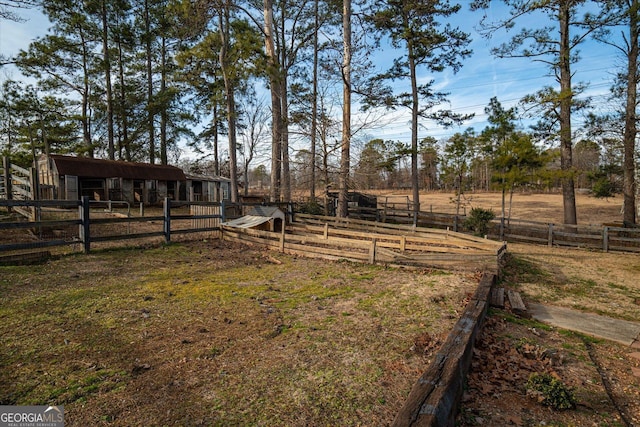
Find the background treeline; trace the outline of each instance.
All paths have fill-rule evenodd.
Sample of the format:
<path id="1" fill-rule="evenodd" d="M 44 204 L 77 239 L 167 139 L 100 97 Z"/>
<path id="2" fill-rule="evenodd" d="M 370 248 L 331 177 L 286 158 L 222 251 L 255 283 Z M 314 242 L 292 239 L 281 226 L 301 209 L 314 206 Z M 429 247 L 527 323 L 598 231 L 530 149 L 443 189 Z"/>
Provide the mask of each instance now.
<path id="1" fill-rule="evenodd" d="M 430 137 L 420 140 L 419 153 L 420 161 L 419 178 L 421 188 L 427 191 L 465 192 L 507 190 L 554 191 L 560 188 L 560 153 L 557 147 L 541 145 L 536 142 L 534 134 L 516 129 L 515 107 L 506 111 L 494 97 L 486 111 L 490 121 L 496 125 L 507 124 L 507 132 L 491 124 L 477 133 L 472 127 L 440 141 Z M 622 161 L 623 155 L 621 140 L 602 138 L 598 139 L 581 139 L 574 145 L 573 158 L 575 179 L 577 188 L 591 191 L 597 197 L 609 197 L 622 191 L 623 181 Z M 354 182 L 357 188 L 362 190 L 379 189 L 411 189 L 410 146 L 400 141 L 373 139 L 365 143 L 354 169 Z M 499 121 L 510 117 L 510 122 Z"/>
<path id="2" fill-rule="evenodd" d="M 459 5 L 443 0 L 315 0 L 311 1 L 251 0 L 7 0 L 0 6 L 0 19 L 19 19 L 19 8 L 39 8 L 53 24 L 49 33 L 12 58 L 1 58 L 3 64 L 14 64 L 29 80 L 6 80 L 0 89 L 0 151 L 25 166 L 41 153 L 64 153 L 120 160 L 178 164 L 195 173 L 225 175 L 232 179 L 232 200 L 252 186 L 269 191 L 271 200 L 291 200 L 294 189 L 308 190 L 312 199 L 329 188 L 340 192 L 340 214 L 346 215 L 346 190 L 357 188 L 410 188 L 418 211 L 420 189 L 500 189 L 507 193 L 519 187 L 562 189 L 566 224 L 576 224 L 575 187 L 590 187 L 598 194 L 624 193 L 624 223 L 635 224 L 638 30 L 638 0 L 552 0 L 541 2 L 521 0 L 476 0 Z M 439 92 L 436 77 L 445 70 L 457 72 L 471 55 L 469 29 L 476 27 L 487 37 L 508 30 L 509 40 L 491 51 L 497 58 L 526 57 L 549 66 L 549 84 L 522 99 L 516 108 L 504 109 L 498 99 L 487 100 L 488 127 L 479 130 L 468 129 L 442 141 L 417 136 L 420 126 L 459 126 L 471 117 L 448 109 L 448 93 Z M 584 84 L 572 82 L 586 40 L 601 42 L 620 54 L 621 65 L 610 70 L 616 77 L 606 111 L 594 109 Z M 368 137 L 368 131 L 381 126 L 388 111 L 402 112 L 409 120 L 410 141 L 390 141 Z M 467 28 L 452 25 L 462 6 L 476 11 L 477 21 L 464 23 Z M 181 157 L 184 144 L 199 155 L 187 165 Z M 386 49 L 383 71 L 372 58 L 380 48 Z M 491 21 L 487 9 L 498 2 L 503 15 Z M 585 126 L 576 130 L 571 121 L 578 113 L 587 117 Z M 523 116 L 535 123 L 527 130 L 517 126 Z"/>

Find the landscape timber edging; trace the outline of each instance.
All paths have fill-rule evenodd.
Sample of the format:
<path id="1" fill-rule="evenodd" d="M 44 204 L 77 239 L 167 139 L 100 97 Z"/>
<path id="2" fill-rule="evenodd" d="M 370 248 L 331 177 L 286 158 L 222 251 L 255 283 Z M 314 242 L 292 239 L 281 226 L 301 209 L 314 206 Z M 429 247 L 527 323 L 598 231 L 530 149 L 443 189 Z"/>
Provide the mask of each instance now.
<path id="1" fill-rule="evenodd" d="M 464 390 L 465 381 L 471 362 L 475 340 L 482 327 L 488 308 L 492 288 L 496 280 L 496 275 L 489 273 L 484 273 L 474 295 L 467 305 L 463 313 L 436 354 L 434 359 L 427 369 L 414 385 L 403 406 L 396 416 L 392 426 L 397 427 L 431 426 L 436 427 L 454 426 L 459 404 Z"/>

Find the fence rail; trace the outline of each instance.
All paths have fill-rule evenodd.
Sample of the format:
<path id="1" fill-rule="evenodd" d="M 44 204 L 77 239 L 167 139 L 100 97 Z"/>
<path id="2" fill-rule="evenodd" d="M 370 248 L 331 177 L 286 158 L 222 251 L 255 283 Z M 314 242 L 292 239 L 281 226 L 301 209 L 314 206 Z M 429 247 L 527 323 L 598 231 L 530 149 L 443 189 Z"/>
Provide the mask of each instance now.
<path id="1" fill-rule="evenodd" d="M 580 247 L 607 251 L 617 251 L 640 252 L 640 228 L 630 228 L 607 226 L 566 225 L 514 219 L 498 218 L 490 222 L 487 238 L 501 241 L 540 244 L 551 246 Z M 349 217 L 353 218 L 390 223 L 413 225 L 421 227 L 448 229 L 455 231 L 466 231 L 464 225 L 467 216 L 422 211 L 417 214 L 410 210 L 403 210 L 396 206 L 392 209 L 384 206 L 380 209 L 355 207 L 349 209 Z"/>
<path id="2" fill-rule="evenodd" d="M 224 203 L 212 202 L 173 202 L 169 199 L 165 199 L 161 215 L 132 217 L 128 205 L 126 213 L 118 214 L 112 210 L 112 205 L 101 211 L 97 209 L 100 203 L 91 202 L 87 196 L 78 201 L 50 201 L 0 200 L 0 208 L 15 209 L 27 209 L 37 212 L 37 221 L 16 220 L 8 221 L 0 221 L 0 252 L 9 252 L 23 250 L 31 250 L 61 246 L 79 245 L 85 253 L 89 252 L 93 243 L 160 237 L 169 242 L 172 236 L 186 233 L 218 232 L 225 215 Z M 26 230 L 32 231 L 33 238 L 29 241 L 23 234 L 12 240 L 10 230 Z"/>
<path id="3" fill-rule="evenodd" d="M 218 233 L 222 222 L 227 219 L 246 215 L 253 205 L 232 204 L 225 202 L 174 202 L 166 199 L 163 210 L 147 215 L 131 216 L 131 206 L 117 202 L 95 202 L 85 198 L 79 201 L 52 201 L 0 200 L 0 209 L 5 208 L 9 211 L 21 209 L 35 212 L 31 220 L 14 220 L 8 217 L 0 221 L 0 252 L 74 245 L 79 246 L 87 253 L 93 243 L 149 238 L 162 238 L 168 242 L 175 235 L 204 232 Z M 513 219 L 509 220 L 501 218 L 489 223 L 488 237 L 493 240 L 537 244 L 552 246 L 579 247 L 611 251 L 640 252 L 640 228 L 627 228 L 608 226 L 574 226 Z M 403 210 L 397 205 L 390 209 L 362 209 L 352 208 L 349 212 L 351 225 L 359 224 L 363 231 L 374 232 L 388 224 L 397 224 L 408 228 L 417 226 L 456 231 L 463 231 L 466 216 L 428 212 L 415 213 L 411 210 Z M 32 232 L 31 240 L 8 239 L 11 230 L 15 231 L 27 229 Z M 293 217 L 303 217 L 303 214 L 296 214 L 290 204 L 281 204 L 280 208 L 287 212 L 288 222 L 292 222 Z M 124 206 L 124 211 L 119 214 L 113 210 L 114 206 Z M 98 206 L 104 207 L 104 215 L 98 210 Z M 339 223 L 340 219 L 332 218 Z"/>
<path id="4" fill-rule="evenodd" d="M 349 260 L 357 262 L 379 263 L 389 265 L 399 265 L 426 268 L 443 268 L 462 271 L 490 271 L 497 274 L 505 248 L 504 243 L 479 238 L 449 231 L 421 229 L 417 228 L 340 218 L 298 214 L 294 221 L 278 232 L 238 228 L 226 225 L 222 226 L 223 239 L 263 245 L 271 249 L 290 254 L 336 260 Z"/>

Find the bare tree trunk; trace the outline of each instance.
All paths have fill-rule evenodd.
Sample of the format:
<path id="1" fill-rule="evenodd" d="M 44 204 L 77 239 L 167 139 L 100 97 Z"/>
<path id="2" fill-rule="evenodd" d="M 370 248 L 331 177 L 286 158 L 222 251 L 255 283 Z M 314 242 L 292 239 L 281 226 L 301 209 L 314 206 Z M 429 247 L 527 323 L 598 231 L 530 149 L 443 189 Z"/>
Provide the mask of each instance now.
<path id="1" fill-rule="evenodd" d="M 288 129 L 288 109 L 287 78 L 286 74 L 283 73 L 282 77 L 283 81 L 281 88 L 281 117 L 282 121 L 281 130 L 281 144 L 282 166 L 282 173 L 281 177 L 282 183 L 282 195 L 284 201 L 291 201 L 291 186 L 290 163 L 288 138 L 289 134 Z"/>
<path id="2" fill-rule="evenodd" d="M 412 103 L 411 140 L 411 179 L 413 203 L 413 210 L 416 215 L 420 211 L 419 188 L 418 163 L 418 128 L 419 106 L 419 101 L 416 70 L 416 65 L 414 55 L 414 48 L 412 40 L 408 39 L 408 56 L 411 78 Z M 407 22 L 406 27 L 410 27 Z"/>
<path id="3" fill-rule="evenodd" d="M 219 117 L 218 116 L 218 107 L 217 102 L 214 102 L 213 109 L 213 145 L 214 167 L 214 173 L 216 176 L 220 176 L 220 168 L 218 150 L 219 139 L 218 124 Z"/>
<path id="4" fill-rule="evenodd" d="M 250 161 L 249 159 L 245 159 L 244 164 L 243 185 L 243 194 L 244 196 L 248 196 L 249 192 L 249 167 Z"/>
<path id="5" fill-rule="evenodd" d="M 636 125 L 637 115 L 636 111 L 638 76 L 638 56 L 639 50 L 638 46 L 639 4 L 638 0 L 631 0 L 629 6 L 629 25 L 628 56 L 627 89 L 625 116 L 624 143 L 624 159 L 623 163 L 624 177 L 623 190 L 624 198 L 623 225 L 630 226 L 636 223 L 636 206 L 635 194 L 636 190 L 635 175 L 635 146 L 637 130 Z"/>
<path id="6" fill-rule="evenodd" d="M 152 58 L 151 35 L 151 28 L 149 8 L 149 1 L 145 0 L 144 7 L 145 7 L 144 14 L 146 57 L 147 97 L 147 117 L 149 153 L 149 163 L 154 164 L 156 155 L 155 150 L 155 130 L 154 123 L 153 90 Z"/>
<path id="7" fill-rule="evenodd" d="M 160 159 L 162 165 L 168 165 L 167 146 L 167 125 L 168 117 L 167 113 L 168 105 L 166 105 L 166 99 L 164 99 L 160 111 Z M 164 98 L 166 90 L 166 81 L 167 77 L 166 62 L 166 58 L 167 54 L 166 49 L 166 40 L 163 35 L 161 42 L 161 81 L 160 92 Z"/>
<path id="8" fill-rule="evenodd" d="M 237 161 L 236 151 L 237 147 L 236 126 L 235 96 L 233 83 L 229 75 L 228 58 L 229 30 L 229 2 L 225 1 L 219 16 L 219 30 L 221 38 L 221 43 L 219 55 L 219 59 L 224 82 L 228 121 L 229 159 L 229 165 L 231 185 L 231 202 L 239 202 L 238 192 Z"/>
<path id="9" fill-rule="evenodd" d="M 314 0 L 314 9 L 315 21 L 314 25 L 313 52 L 312 107 L 312 111 L 310 137 L 311 145 L 310 149 L 311 155 L 311 165 L 310 178 L 311 182 L 310 187 L 310 202 L 315 204 L 316 198 L 316 141 L 317 125 L 318 97 L 318 49 L 319 45 L 318 41 L 319 21 L 319 0 Z"/>
<path id="10" fill-rule="evenodd" d="M 286 69 L 287 59 L 286 40 L 285 36 L 286 34 L 285 21 L 287 2 L 281 2 L 282 8 L 281 13 L 280 44 L 280 76 L 281 82 L 280 86 L 281 118 L 281 144 L 282 166 L 282 193 L 284 201 L 291 201 L 291 182 L 288 137 L 289 137 L 288 126 L 288 82 Z"/>
<path id="11" fill-rule="evenodd" d="M 265 42 L 265 47 L 267 56 L 268 72 L 270 85 L 272 118 L 272 147 L 271 170 L 271 179 L 270 198 L 271 202 L 276 202 L 280 200 L 281 170 L 282 142 L 282 112 L 281 108 L 280 87 L 281 83 L 278 63 L 273 36 L 273 0 L 264 0 L 264 16 L 265 22 L 264 26 Z"/>
<path id="12" fill-rule="evenodd" d="M 84 33 L 80 34 L 83 53 L 83 89 L 81 105 L 82 117 L 81 122 L 83 137 L 83 143 L 87 152 L 88 157 L 93 158 L 94 156 L 94 148 L 92 142 L 89 111 L 90 107 L 89 92 L 90 88 L 89 79 L 89 74 L 88 55 Z"/>
<path id="13" fill-rule="evenodd" d="M 103 0 L 101 6 L 103 54 L 106 94 L 106 102 L 108 151 L 108 156 L 110 160 L 114 160 L 115 158 L 114 132 L 113 115 L 113 100 L 111 80 L 111 66 L 108 42 L 108 32 L 107 17 L 106 0 Z"/>
<path id="14" fill-rule="evenodd" d="M 122 41 L 119 35 L 117 44 L 118 48 L 118 67 L 120 86 L 120 98 L 119 102 L 120 106 L 120 116 L 122 132 L 122 138 L 120 150 L 124 149 L 124 157 L 126 161 L 131 161 L 131 150 L 128 132 L 128 118 L 126 108 L 127 104 L 126 97 L 126 91 L 124 75 L 124 71 Z"/>
<path id="15" fill-rule="evenodd" d="M 348 217 L 348 192 L 350 165 L 351 120 L 351 18 L 351 0 L 343 0 L 343 64 L 342 68 L 343 82 L 343 115 L 341 156 L 339 182 L 338 207 L 337 217 Z"/>
<path id="16" fill-rule="evenodd" d="M 570 2 L 564 0 L 561 4 L 559 12 L 560 32 L 560 48 L 559 63 L 560 85 L 560 133 L 561 155 L 562 184 L 564 212 L 564 224 L 577 225 L 577 215 L 575 195 L 575 186 L 573 174 L 572 159 L 572 143 L 571 120 L 571 113 L 573 98 L 572 94 L 570 58 L 571 52 L 571 44 L 569 32 L 571 11 L 570 13 Z"/>

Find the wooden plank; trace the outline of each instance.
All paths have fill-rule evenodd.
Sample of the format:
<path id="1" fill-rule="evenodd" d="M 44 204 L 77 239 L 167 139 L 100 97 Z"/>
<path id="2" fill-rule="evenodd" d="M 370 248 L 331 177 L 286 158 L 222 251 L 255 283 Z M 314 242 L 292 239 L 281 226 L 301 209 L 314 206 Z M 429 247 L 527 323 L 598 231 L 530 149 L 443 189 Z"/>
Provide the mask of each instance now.
<path id="1" fill-rule="evenodd" d="M 322 253 L 341 259 L 357 258 L 362 261 L 372 261 L 401 266 L 407 266 L 423 268 L 446 268 L 454 270 L 497 272 L 498 262 L 495 247 L 504 248 L 504 243 L 491 242 L 494 247 L 491 251 L 469 248 L 447 247 L 445 243 L 441 243 L 437 246 L 416 244 L 406 245 L 406 252 L 400 252 L 402 241 L 424 241 L 424 239 L 397 235 L 385 235 L 377 233 L 353 233 L 357 238 L 337 237 L 332 233 L 325 239 L 325 228 L 324 224 L 311 233 L 305 227 L 293 226 L 287 227 L 287 231 L 295 231 L 285 236 L 286 243 L 282 246 L 280 233 L 248 229 L 244 230 L 233 230 L 235 238 L 253 243 L 260 244 L 263 238 L 280 242 L 280 250 L 287 250 L 307 252 Z M 373 251 L 371 237 L 377 240 Z M 276 243 L 270 242 L 268 246 L 273 247 Z M 340 233 L 344 235 L 349 233 Z"/>
<path id="2" fill-rule="evenodd" d="M 0 244 L 0 252 L 18 250 L 30 249 L 48 247 L 62 246 L 74 244 L 79 243 L 79 241 L 73 240 L 74 241 L 58 240 L 49 240 L 45 241 L 39 241 L 27 243 L 4 244 Z"/>
<path id="3" fill-rule="evenodd" d="M 285 252 L 292 250 L 299 251 L 302 255 L 306 252 L 317 254 L 322 254 L 324 253 L 330 255 L 336 259 L 343 259 L 356 260 L 362 262 L 369 260 L 369 254 L 368 249 L 366 252 L 346 251 L 337 248 L 323 247 L 317 247 L 306 245 L 297 244 L 287 241 L 285 245 Z"/>
<path id="4" fill-rule="evenodd" d="M 397 234 L 398 230 L 383 230 L 388 233 L 384 234 L 376 232 L 376 228 L 371 226 L 365 231 L 356 231 L 349 229 L 339 229 L 331 230 L 332 236 L 338 236 L 364 239 L 368 240 L 374 238 L 381 240 L 400 240 L 403 236 L 406 240 L 407 244 L 424 245 L 439 245 L 449 247 L 458 247 L 463 249 L 467 249 L 471 248 L 476 249 L 496 251 L 503 245 L 502 243 L 484 239 L 476 240 L 463 238 L 463 234 L 451 232 L 447 233 L 431 233 L 417 232 L 411 235 Z M 305 227 L 293 226 L 292 230 L 320 233 L 325 233 L 325 227 Z M 387 232 L 393 232 L 392 235 Z M 399 236 L 396 238 L 391 236 Z"/>
<path id="5" fill-rule="evenodd" d="M 359 226 L 363 226 L 362 230 L 369 231 L 379 229 L 384 229 L 386 233 L 389 230 L 402 231 L 409 232 L 415 235 L 419 235 L 423 233 L 427 233 L 436 235 L 455 236 L 463 240 L 483 244 L 490 244 L 494 242 L 475 236 L 451 231 L 420 227 L 416 228 L 412 226 L 392 224 L 352 219 L 337 219 L 334 217 L 321 217 L 303 214 L 296 215 L 297 221 L 312 223 L 328 223 L 338 227 L 347 227 L 351 229 L 355 229 Z M 317 219 L 321 218 L 321 222 Z"/>
<path id="6" fill-rule="evenodd" d="M 517 292 L 512 290 L 508 290 L 507 295 L 511 306 L 511 310 L 517 315 L 523 317 L 528 317 L 531 315 L 527 313 L 527 309 L 522 299 L 520 294 Z"/>
<path id="7" fill-rule="evenodd" d="M 350 253 L 350 256 L 336 256 L 323 253 L 308 251 L 305 249 L 299 250 L 289 249 L 285 249 L 285 253 L 298 256 L 336 261 L 341 261 L 345 260 L 353 262 L 363 262 L 363 259 L 359 259 L 352 257 L 353 253 Z"/>
<path id="8" fill-rule="evenodd" d="M 473 343 L 486 310 L 487 305 L 484 301 L 472 300 L 468 304 L 462 316 L 458 321 L 428 368 L 414 385 L 406 401 L 393 422 L 392 426 L 396 427 L 415 426 L 454 426 L 456 409 L 462 395 L 466 373 L 471 360 Z"/>
<path id="9" fill-rule="evenodd" d="M 467 305 L 462 315 L 435 356 L 434 360 L 414 385 L 406 401 L 394 420 L 392 426 L 397 427 L 420 426 L 430 426 L 437 427 L 454 425 L 458 406 L 464 391 L 466 377 L 471 363 L 473 346 L 477 336 L 482 327 L 487 310 L 489 294 L 495 282 L 495 274 L 484 274 L 473 297 Z"/>
<path id="10" fill-rule="evenodd" d="M 30 176 L 30 171 L 27 169 L 26 169 L 14 164 L 10 164 L 10 168 L 9 166 L 10 171 L 18 172 L 24 175 Z"/>
<path id="11" fill-rule="evenodd" d="M 504 296 L 505 298 L 504 288 L 496 288 L 492 289 L 491 294 L 490 304 L 492 307 L 496 307 L 502 309 L 504 308 Z"/>

